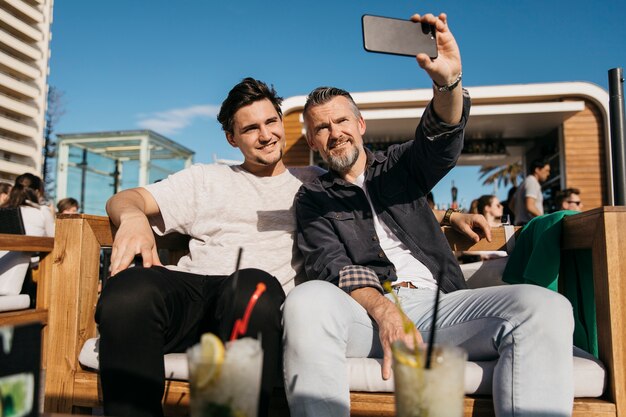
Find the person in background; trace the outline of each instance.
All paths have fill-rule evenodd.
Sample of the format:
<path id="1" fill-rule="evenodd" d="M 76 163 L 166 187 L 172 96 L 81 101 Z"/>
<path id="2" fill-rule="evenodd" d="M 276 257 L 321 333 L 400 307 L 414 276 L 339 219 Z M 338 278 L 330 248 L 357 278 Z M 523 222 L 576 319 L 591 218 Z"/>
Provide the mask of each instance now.
<path id="1" fill-rule="evenodd" d="M 57 214 L 73 214 L 78 213 L 79 208 L 79 204 L 77 200 L 73 198 L 69 197 L 68 198 L 64 198 L 60 200 L 57 204 Z"/>
<path id="2" fill-rule="evenodd" d="M 491 227 L 495 227 L 500 226 L 501 223 L 500 220 L 503 214 L 503 206 L 495 195 L 483 195 L 476 200 L 476 213 L 481 214 L 486 218 L 488 222 Z"/>
<path id="3" fill-rule="evenodd" d="M 26 235 L 54 237 L 54 217 L 48 206 L 38 204 L 43 197 L 43 181 L 36 175 L 26 173 L 17 177 L 16 181 L 9 194 L 8 198 L 0 207 L 13 208 L 19 207 L 23 221 Z M 15 251 L 0 251 L 0 295 L 17 295 L 21 291 L 28 267 L 31 262 L 31 253 Z"/>
<path id="4" fill-rule="evenodd" d="M 469 213 L 478 214 L 479 214 L 477 206 L 478 204 L 478 199 L 475 199 L 471 201 L 468 211 Z"/>
<path id="5" fill-rule="evenodd" d="M 484 195 L 472 201 L 470 213 L 479 214 L 485 217 L 490 227 L 497 227 L 502 225 L 501 219 L 503 215 L 503 207 L 498 198 L 494 195 Z M 465 251 L 459 257 L 459 261 L 465 277 L 468 278 L 466 271 L 473 269 L 476 265 L 470 265 L 476 262 L 506 257 L 507 251 Z"/>
<path id="6" fill-rule="evenodd" d="M 556 196 L 556 210 L 569 210 L 581 212 L 583 211 L 583 204 L 580 197 L 580 190 L 576 188 L 568 188 L 558 192 Z"/>
<path id="7" fill-rule="evenodd" d="M 11 190 L 12 186 L 11 184 L 3 182 L 0 182 L 0 207 L 3 205 L 6 200 L 8 200 L 9 194 Z"/>
<path id="8" fill-rule="evenodd" d="M 537 216 L 544 214 L 543 203 L 543 196 L 541 187 L 541 183 L 545 182 L 550 177 L 550 166 L 548 162 L 542 159 L 537 159 L 532 162 L 529 168 L 529 173 L 514 195 L 514 205 L 513 210 L 515 214 L 515 225 L 524 225 Z"/>
<path id="9" fill-rule="evenodd" d="M 509 190 L 507 194 L 507 199 L 501 203 L 503 207 L 503 216 L 506 216 L 509 224 L 514 224 L 515 219 L 515 215 L 512 210 L 514 203 L 514 195 L 517 190 L 518 186 L 512 186 Z"/>

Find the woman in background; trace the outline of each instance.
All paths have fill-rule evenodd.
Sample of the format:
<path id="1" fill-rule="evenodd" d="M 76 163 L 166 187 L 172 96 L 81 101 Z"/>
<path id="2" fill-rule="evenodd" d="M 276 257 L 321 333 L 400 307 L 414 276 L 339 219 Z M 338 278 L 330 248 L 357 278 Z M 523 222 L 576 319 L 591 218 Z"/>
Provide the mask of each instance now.
<path id="1" fill-rule="evenodd" d="M 501 225 L 501 220 L 503 213 L 503 206 L 495 195 L 484 195 L 475 200 L 476 204 L 475 213 L 481 214 L 486 218 L 488 222 L 491 227 L 496 227 Z"/>
<path id="2" fill-rule="evenodd" d="M 22 218 L 26 235 L 54 237 L 54 217 L 49 207 L 44 205 L 40 205 L 38 201 L 43 200 L 44 193 L 43 188 L 43 181 L 36 175 L 26 173 L 17 177 L 8 198 L 0 207 L 19 208 Z M 20 293 L 29 266 L 31 262 L 31 252 L 0 251 L 0 295 L 16 295 Z"/>
<path id="3" fill-rule="evenodd" d="M 460 266 L 467 283 L 470 288 L 477 288 L 494 285 L 500 285 L 504 284 L 501 278 L 504 269 L 506 265 L 508 255 L 506 251 L 469 251 L 464 253 L 460 258 L 461 264 Z M 491 227 L 498 227 L 502 225 L 501 219 L 503 215 L 503 207 L 498 198 L 494 195 L 483 195 L 472 202 L 471 212 L 477 214 L 482 214 L 486 219 Z"/>

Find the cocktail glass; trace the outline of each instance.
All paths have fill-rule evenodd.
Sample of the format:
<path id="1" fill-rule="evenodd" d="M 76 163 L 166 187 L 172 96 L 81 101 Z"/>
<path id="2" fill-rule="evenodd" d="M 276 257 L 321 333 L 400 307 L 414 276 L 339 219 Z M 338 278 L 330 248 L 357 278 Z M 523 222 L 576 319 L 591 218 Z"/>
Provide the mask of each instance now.
<path id="1" fill-rule="evenodd" d="M 187 352 L 189 371 L 191 417 L 257 417 L 263 359 L 263 352 L 260 341 L 247 337 L 226 343 L 226 349 L 222 359 L 210 358 L 203 354 L 201 344 L 191 347 Z"/>
<path id="2" fill-rule="evenodd" d="M 420 347 L 417 351 L 407 348 L 403 342 L 397 341 L 392 344 L 396 410 L 396 417 L 463 417 L 464 383 L 464 374 L 467 356 L 465 351 L 457 347 L 443 345 L 439 346 L 435 345 L 430 369 L 425 369 L 426 348 Z"/>

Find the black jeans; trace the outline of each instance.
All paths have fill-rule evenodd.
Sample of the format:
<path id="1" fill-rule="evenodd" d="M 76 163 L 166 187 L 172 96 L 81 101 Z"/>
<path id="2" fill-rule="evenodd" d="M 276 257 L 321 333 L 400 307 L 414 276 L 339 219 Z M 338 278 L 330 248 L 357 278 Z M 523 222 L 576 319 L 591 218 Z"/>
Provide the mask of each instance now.
<path id="1" fill-rule="evenodd" d="M 201 334 L 208 331 L 215 333 L 223 340 L 228 340 L 235 320 L 242 317 L 246 306 L 258 283 L 263 282 L 268 287 L 258 300 L 252 312 L 245 336 L 257 337 L 261 333 L 264 357 L 259 410 L 259 416 L 267 416 L 270 398 L 282 360 L 281 341 L 281 309 L 285 295 L 278 281 L 266 272 L 255 269 L 240 269 L 235 289 L 232 276 L 206 276 L 174 271 L 161 267 L 146 268 L 130 268 L 109 279 L 103 290 L 96 309 L 96 319 L 100 334 L 99 362 L 105 414 L 120 417 L 163 416 L 161 401 L 165 386 L 163 354 L 183 351 L 199 341 Z"/>

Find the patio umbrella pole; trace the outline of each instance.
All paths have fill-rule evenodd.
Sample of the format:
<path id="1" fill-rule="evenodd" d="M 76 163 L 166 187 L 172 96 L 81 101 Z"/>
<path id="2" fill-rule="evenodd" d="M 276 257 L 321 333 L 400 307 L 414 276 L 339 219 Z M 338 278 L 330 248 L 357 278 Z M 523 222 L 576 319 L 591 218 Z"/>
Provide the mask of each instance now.
<path id="1" fill-rule="evenodd" d="M 624 80 L 622 67 L 609 69 L 609 97 L 610 119 L 611 146 L 612 164 L 614 205 L 626 206 L 626 148 L 624 132 L 625 124 L 623 86 Z"/>

